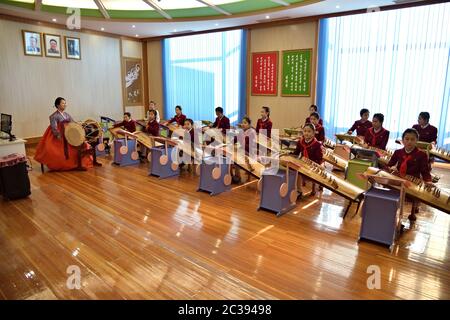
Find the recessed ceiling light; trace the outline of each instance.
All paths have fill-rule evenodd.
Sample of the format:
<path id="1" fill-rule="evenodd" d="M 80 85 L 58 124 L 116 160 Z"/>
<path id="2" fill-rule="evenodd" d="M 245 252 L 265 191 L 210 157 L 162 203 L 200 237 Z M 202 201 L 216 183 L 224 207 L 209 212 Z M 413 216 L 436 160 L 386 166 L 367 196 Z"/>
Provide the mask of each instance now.
<path id="1" fill-rule="evenodd" d="M 336 5 L 336 8 L 339 9 L 340 7 L 340 5 Z"/>
<path id="2" fill-rule="evenodd" d="M 219 26 L 219 23 L 215 23 L 215 26 Z"/>
<path id="3" fill-rule="evenodd" d="M 132 28 L 135 28 L 137 26 L 133 25 L 132 24 Z"/>
<path id="4" fill-rule="evenodd" d="M 52 21 L 55 22 L 58 20 L 55 18 L 53 18 Z"/>
<path id="5" fill-rule="evenodd" d="M 270 16 L 268 15 L 267 14 L 265 18 L 267 19 L 270 19 Z"/>
<path id="6" fill-rule="evenodd" d="M 135 37 L 139 37 L 138 33 L 137 35 L 136 33 Z"/>
<path id="7" fill-rule="evenodd" d="M 174 29 L 173 32 L 177 32 L 177 29 Z"/>
<path id="8" fill-rule="evenodd" d="M 106 29 L 102 27 L 101 30 L 102 31 L 104 31 Z"/>

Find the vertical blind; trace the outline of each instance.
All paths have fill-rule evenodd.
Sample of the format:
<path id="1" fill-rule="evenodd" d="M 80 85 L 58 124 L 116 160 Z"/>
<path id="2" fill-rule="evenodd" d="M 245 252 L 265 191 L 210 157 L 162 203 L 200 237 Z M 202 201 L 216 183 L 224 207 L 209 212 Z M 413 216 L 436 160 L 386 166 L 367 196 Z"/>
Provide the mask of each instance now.
<path id="1" fill-rule="evenodd" d="M 319 45 L 318 96 L 317 102 L 324 120 L 328 136 L 347 130 L 355 120 L 359 119 L 359 109 L 368 108 L 372 114 L 380 112 L 385 115 L 385 127 L 391 131 L 390 144 L 392 148 L 394 139 L 400 137 L 403 131 L 417 122 L 418 114 L 422 111 L 428 111 L 431 115 L 430 123 L 439 128 L 438 146 L 450 147 L 450 114 L 449 110 L 450 91 L 450 3 L 440 4 L 326 19 L 320 21 Z"/>
<path id="2" fill-rule="evenodd" d="M 246 35 L 244 30 L 235 30 L 231 31 L 211 33 L 165 39 L 163 43 L 163 72 L 165 99 L 165 116 L 173 115 L 175 105 L 181 105 L 185 114 L 194 120 L 214 120 L 216 107 L 221 106 L 224 110 L 224 114 L 229 117 L 232 124 L 236 123 L 243 117 L 241 113 L 245 112 L 246 80 L 245 74 L 246 66 Z"/>

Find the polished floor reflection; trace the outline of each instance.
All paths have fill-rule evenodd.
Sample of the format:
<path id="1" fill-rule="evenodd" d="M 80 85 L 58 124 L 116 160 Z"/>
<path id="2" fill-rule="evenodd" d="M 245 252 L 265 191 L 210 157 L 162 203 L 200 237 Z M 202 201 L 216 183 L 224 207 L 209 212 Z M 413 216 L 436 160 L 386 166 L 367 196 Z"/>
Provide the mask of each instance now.
<path id="1" fill-rule="evenodd" d="M 181 177 L 163 180 L 147 176 L 146 166 L 120 168 L 112 165 L 109 159 L 103 159 L 104 166 L 87 172 L 41 173 L 36 169 L 30 173 L 33 195 L 27 199 L 10 202 L 0 202 L 0 298 L 5 299 L 450 299 L 450 253 L 449 249 L 450 215 L 422 206 L 416 223 L 408 228 L 392 252 L 382 245 L 358 241 L 360 218 L 353 210 L 342 220 L 344 200 L 326 190 L 317 197 L 300 201 L 294 210 L 279 218 L 270 213 L 256 210 L 259 200 L 255 184 L 213 197 L 196 191 L 198 178 L 184 171 Z M 367 289 L 367 267 L 377 265 L 381 271 L 381 289 Z M 71 265 L 80 269 L 80 289 L 69 289 Z M 444 177 L 439 185 L 450 188 L 450 178 Z M 438 173 L 450 172 L 448 167 L 440 166 Z"/>

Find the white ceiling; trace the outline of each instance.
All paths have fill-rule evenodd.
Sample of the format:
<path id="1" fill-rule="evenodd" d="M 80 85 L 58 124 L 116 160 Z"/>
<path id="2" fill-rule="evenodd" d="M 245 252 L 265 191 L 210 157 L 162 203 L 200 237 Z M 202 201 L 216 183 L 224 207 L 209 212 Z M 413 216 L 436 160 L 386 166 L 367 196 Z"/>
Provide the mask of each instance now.
<path id="1" fill-rule="evenodd" d="M 335 13 L 353 10 L 362 9 L 375 10 L 372 8 L 395 4 L 393 0 L 363 0 L 359 1 L 347 0 L 325 0 L 320 2 L 294 8 L 285 7 L 286 9 L 269 13 L 258 14 L 233 18 L 233 17 L 226 18 L 195 21 L 186 21 L 174 22 L 170 20 L 161 22 L 138 22 L 128 21 L 126 22 L 103 19 L 90 19 L 86 17 L 81 17 L 81 27 L 83 28 L 139 38 L 153 37 L 171 35 L 175 32 L 211 30 L 253 24 L 281 19 L 287 19 Z M 28 10 L 2 4 L 0 4 L 0 13 L 33 19 L 41 21 L 52 22 L 55 18 L 57 24 L 65 24 L 67 16 L 37 11 Z"/>

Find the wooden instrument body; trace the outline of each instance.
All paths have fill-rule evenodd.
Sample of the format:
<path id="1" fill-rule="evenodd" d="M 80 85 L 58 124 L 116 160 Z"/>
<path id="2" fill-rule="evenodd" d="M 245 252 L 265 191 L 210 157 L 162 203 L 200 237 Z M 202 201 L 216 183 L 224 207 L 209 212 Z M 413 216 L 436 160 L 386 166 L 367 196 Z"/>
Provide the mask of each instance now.
<path id="1" fill-rule="evenodd" d="M 308 159 L 300 159 L 294 156 L 288 155 L 284 155 L 279 158 L 282 165 L 290 164 L 292 168 L 296 168 L 299 173 L 308 177 L 324 187 L 341 196 L 352 201 L 359 201 L 362 197 L 365 190 L 362 189 L 328 172 L 321 166 Z"/>
<path id="2" fill-rule="evenodd" d="M 437 209 L 450 214 L 450 193 L 433 185 L 428 185 L 420 179 L 410 176 L 400 177 L 409 182 L 405 187 L 406 194 L 412 197 Z M 380 177 L 393 178 L 398 178 L 398 176 L 379 169 L 371 167 L 367 171 L 368 174 L 376 175 Z"/>
<path id="3" fill-rule="evenodd" d="M 430 155 L 445 161 L 448 162 L 450 162 L 450 151 L 442 149 L 443 148 L 438 148 L 434 146 L 429 151 L 429 153 Z"/>
<path id="4" fill-rule="evenodd" d="M 334 155 L 332 150 L 324 147 L 322 147 L 323 157 L 324 161 L 325 161 L 331 164 L 335 167 L 343 171 L 347 168 L 348 162 L 348 161 L 336 155 Z"/>
<path id="5" fill-rule="evenodd" d="M 356 143 L 359 137 L 344 133 L 340 133 L 342 134 L 335 134 L 336 138 L 341 141 L 348 141 L 352 143 L 352 144 Z"/>

